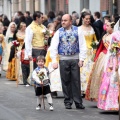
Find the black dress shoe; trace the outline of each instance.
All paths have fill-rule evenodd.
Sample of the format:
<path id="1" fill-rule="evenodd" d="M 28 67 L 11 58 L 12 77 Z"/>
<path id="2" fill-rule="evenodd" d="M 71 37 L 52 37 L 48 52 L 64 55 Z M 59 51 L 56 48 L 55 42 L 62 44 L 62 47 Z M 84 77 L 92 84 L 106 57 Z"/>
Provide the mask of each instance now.
<path id="1" fill-rule="evenodd" d="M 72 109 L 71 105 L 70 104 L 66 104 L 65 107 L 67 109 Z"/>
<path id="2" fill-rule="evenodd" d="M 76 109 L 84 109 L 86 108 L 82 105 L 84 104 L 77 104 L 76 107 Z"/>

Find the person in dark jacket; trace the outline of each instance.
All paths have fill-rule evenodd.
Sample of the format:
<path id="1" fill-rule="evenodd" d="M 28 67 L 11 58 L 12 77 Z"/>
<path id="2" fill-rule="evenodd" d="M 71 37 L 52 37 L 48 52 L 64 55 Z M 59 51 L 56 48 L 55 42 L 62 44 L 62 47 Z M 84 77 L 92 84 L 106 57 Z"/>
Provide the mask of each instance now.
<path id="1" fill-rule="evenodd" d="M 2 21 L 4 28 L 3 34 L 6 35 L 6 32 L 8 27 L 10 23 L 10 22 L 7 17 L 6 15 L 3 15 L 2 19 L 3 18 L 2 20 L 3 22 Z"/>
<path id="2" fill-rule="evenodd" d="M 53 21 L 55 17 L 55 13 L 52 11 L 51 10 L 48 14 L 48 23 L 53 23 Z"/>
<path id="3" fill-rule="evenodd" d="M 94 15 L 95 23 L 94 21 L 93 25 L 96 29 L 98 34 L 98 41 L 100 41 L 102 36 L 103 30 L 103 23 L 100 19 L 101 15 L 100 16 L 100 12 L 95 12 Z"/>
<path id="4" fill-rule="evenodd" d="M 80 18 L 79 17 L 78 13 L 73 13 L 72 16 L 72 20 L 73 22 L 71 23 L 75 26 L 77 26 L 76 20 Z"/>
<path id="5" fill-rule="evenodd" d="M 33 20 L 30 15 L 30 13 L 31 12 L 27 11 L 24 13 L 26 23 L 26 27 L 27 26 L 31 24 Z"/>

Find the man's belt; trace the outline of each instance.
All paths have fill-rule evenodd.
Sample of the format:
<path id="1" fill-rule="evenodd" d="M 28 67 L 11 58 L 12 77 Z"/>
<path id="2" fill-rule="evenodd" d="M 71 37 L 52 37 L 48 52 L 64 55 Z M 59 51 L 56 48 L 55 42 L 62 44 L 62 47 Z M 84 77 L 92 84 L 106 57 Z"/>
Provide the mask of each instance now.
<path id="1" fill-rule="evenodd" d="M 44 49 L 45 47 L 44 46 L 40 47 L 35 46 L 31 48 L 36 49 Z"/>

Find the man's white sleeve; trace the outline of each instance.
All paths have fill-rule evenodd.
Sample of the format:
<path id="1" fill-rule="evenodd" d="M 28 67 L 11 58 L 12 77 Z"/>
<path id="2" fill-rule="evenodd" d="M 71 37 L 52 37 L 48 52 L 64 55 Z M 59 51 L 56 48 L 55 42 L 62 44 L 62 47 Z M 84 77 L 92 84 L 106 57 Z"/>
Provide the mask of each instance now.
<path id="1" fill-rule="evenodd" d="M 86 54 L 87 50 L 85 38 L 81 31 L 80 32 L 78 28 L 78 32 L 79 42 L 79 52 L 80 50 L 79 56 L 79 60 L 84 61 L 86 57 Z"/>
<path id="2" fill-rule="evenodd" d="M 51 42 L 50 51 L 50 56 L 52 60 L 52 63 L 56 63 L 57 62 L 56 59 L 58 54 L 58 50 L 59 40 L 59 31 L 57 31 L 54 35 Z"/>
<path id="3" fill-rule="evenodd" d="M 33 33 L 29 25 L 26 29 L 25 36 L 25 50 L 28 56 L 32 56 L 32 42 L 31 44 L 33 37 Z"/>
<path id="4" fill-rule="evenodd" d="M 38 76 L 37 75 L 36 71 L 34 70 L 32 74 L 32 77 L 35 82 L 36 80 L 36 83 L 40 84 L 40 80 Z"/>

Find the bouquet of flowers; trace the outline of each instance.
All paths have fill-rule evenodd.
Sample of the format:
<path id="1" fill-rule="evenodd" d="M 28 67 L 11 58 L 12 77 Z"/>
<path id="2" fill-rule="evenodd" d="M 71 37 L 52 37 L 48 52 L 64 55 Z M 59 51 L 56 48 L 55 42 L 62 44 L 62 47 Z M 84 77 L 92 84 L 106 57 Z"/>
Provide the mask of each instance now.
<path id="1" fill-rule="evenodd" d="M 93 49 L 97 49 L 97 47 L 99 43 L 98 41 L 93 40 L 91 44 L 91 46 Z"/>
<path id="2" fill-rule="evenodd" d="M 20 45 L 19 41 L 18 43 L 16 39 L 15 41 L 12 41 L 13 45 L 16 47 L 18 47 Z"/>
<path id="3" fill-rule="evenodd" d="M 45 40 L 44 41 L 45 45 L 48 45 L 48 39 L 50 36 L 50 31 L 47 29 L 43 29 L 45 30 L 42 30 L 43 35 L 44 33 Z"/>
<path id="4" fill-rule="evenodd" d="M 118 51 L 119 48 L 120 50 L 120 41 L 119 41 L 113 37 L 112 39 L 110 51 L 112 54 L 112 55 L 116 55 Z"/>
<path id="5" fill-rule="evenodd" d="M 53 37 L 54 35 L 54 31 L 51 31 L 50 29 L 50 37 Z"/>
<path id="6" fill-rule="evenodd" d="M 45 77 L 45 73 L 42 71 L 38 71 L 37 74 L 41 82 L 42 84 Z"/>
<path id="7" fill-rule="evenodd" d="M 50 35 L 50 31 L 47 29 L 43 29 L 42 31 L 44 35 L 48 35 L 49 36 Z"/>
<path id="8" fill-rule="evenodd" d="M 94 59 L 96 52 L 97 47 L 99 43 L 98 41 L 93 40 L 91 44 L 91 46 L 93 49 L 93 54 L 91 58 L 92 61 L 94 61 Z"/>
<path id="9" fill-rule="evenodd" d="M 42 84 L 45 85 L 49 83 L 49 79 L 47 75 L 47 72 L 45 68 L 41 68 L 38 72 L 37 70 L 37 75 L 39 78 Z"/>

